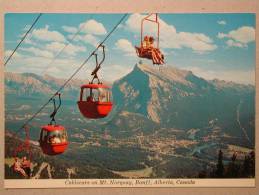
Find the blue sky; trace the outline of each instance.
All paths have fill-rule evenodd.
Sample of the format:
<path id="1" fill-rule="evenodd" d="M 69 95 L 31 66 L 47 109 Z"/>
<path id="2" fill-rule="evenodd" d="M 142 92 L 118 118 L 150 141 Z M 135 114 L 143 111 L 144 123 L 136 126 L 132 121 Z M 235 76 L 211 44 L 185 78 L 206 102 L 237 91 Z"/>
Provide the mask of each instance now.
<path id="1" fill-rule="evenodd" d="M 160 28 L 160 46 L 165 55 L 167 66 L 173 66 L 178 68 L 191 70 L 195 74 L 206 79 L 212 79 L 216 78 L 241 83 L 254 84 L 255 74 L 255 14 L 238 13 L 240 14 L 159 14 Z M 69 77 L 73 72 L 84 60 L 94 48 L 97 43 L 102 40 L 105 36 L 121 18 L 123 14 L 43 14 L 33 30 L 26 39 L 6 67 L 6 71 L 17 72 L 31 72 L 39 74 L 47 74 L 62 78 Z M 107 56 L 100 75 L 104 80 L 113 81 L 120 78 L 132 70 L 134 66 L 139 60 L 134 51 L 134 45 L 139 45 L 140 29 L 140 22 L 145 14 L 139 14 L 130 14 L 106 42 Z M 22 36 L 30 26 L 37 16 L 37 14 L 15 14 L 11 13 L 5 15 L 5 56 L 10 55 L 11 51 L 15 48 Z M 94 58 L 78 73 L 77 78 L 90 79 L 90 73 L 94 66 Z M 74 34 L 78 29 L 82 29 L 72 42 L 56 60 L 50 64 L 53 58 Z M 155 26 L 150 24 L 145 24 L 145 33 L 152 35 L 155 33 Z M 151 65 L 151 61 L 143 60 L 146 63 Z"/>

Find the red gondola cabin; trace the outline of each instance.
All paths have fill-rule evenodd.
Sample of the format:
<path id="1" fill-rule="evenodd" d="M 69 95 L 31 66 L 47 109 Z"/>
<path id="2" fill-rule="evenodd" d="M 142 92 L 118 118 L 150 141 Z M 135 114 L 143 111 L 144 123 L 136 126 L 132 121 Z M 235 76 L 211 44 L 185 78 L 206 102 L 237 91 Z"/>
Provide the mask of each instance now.
<path id="1" fill-rule="evenodd" d="M 111 92 L 110 87 L 102 84 L 87 84 L 81 86 L 80 99 L 77 103 L 80 111 L 84 117 L 93 119 L 102 118 L 106 117 L 110 112 L 112 109 L 112 105 L 113 107 Z"/>
<path id="2" fill-rule="evenodd" d="M 40 137 L 40 141 L 39 139 L 40 146 L 44 154 L 51 155 L 57 155 L 63 153 L 66 149 L 68 145 L 68 142 L 67 133 L 64 127 L 60 125 L 53 125 L 49 124 L 42 127 Z"/>

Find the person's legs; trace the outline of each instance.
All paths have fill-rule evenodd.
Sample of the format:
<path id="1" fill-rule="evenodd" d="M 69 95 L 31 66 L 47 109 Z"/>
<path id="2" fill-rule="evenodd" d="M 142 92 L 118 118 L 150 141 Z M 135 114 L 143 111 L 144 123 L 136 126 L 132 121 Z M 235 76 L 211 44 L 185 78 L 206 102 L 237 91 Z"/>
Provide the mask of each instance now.
<path id="1" fill-rule="evenodd" d="M 25 177 L 27 177 L 27 175 L 25 171 L 21 168 L 21 169 L 18 170 L 18 172 L 19 172 Z"/>
<path id="2" fill-rule="evenodd" d="M 156 54 L 154 50 L 152 50 L 152 59 L 154 64 L 158 64 L 159 61 Z"/>
<path id="3" fill-rule="evenodd" d="M 155 63 L 155 56 L 153 52 L 151 52 L 151 56 L 153 63 L 154 65 Z"/>
<path id="4" fill-rule="evenodd" d="M 161 53 L 157 52 L 157 54 L 160 64 L 163 64 L 164 63 L 163 58 Z"/>
<path id="5" fill-rule="evenodd" d="M 154 52 L 154 54 L 156 57 L 158 64 L 163 64 L 164 62 L 161 52 L 158 51 L 160 50 L 155 49 Z"/>

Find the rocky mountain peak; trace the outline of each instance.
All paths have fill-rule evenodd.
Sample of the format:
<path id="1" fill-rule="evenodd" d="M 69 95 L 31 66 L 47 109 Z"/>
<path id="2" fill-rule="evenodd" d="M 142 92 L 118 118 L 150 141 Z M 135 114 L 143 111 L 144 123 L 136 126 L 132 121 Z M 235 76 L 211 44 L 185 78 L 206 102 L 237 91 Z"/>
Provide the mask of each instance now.
<path id="1" fill-rule="evenodd" d="M 221 115 L 226 115 L 225 117 L 231 117 L 235 120 L 236 109 L 241 101 L 243 103 L 245 96 L 248 105 L 253 104 L 254 91 L 254 87 L 235 83 L 217 80 L 208 81 L 195 75 L 190 71 L 179 69 L 168 65 L 160 67 L 143 64 L 136 64 L 133 70 L 127 75 L 114 83 L 113 88 L 113 94 L 118 110 L 141 114 L 152 121 L 158 124 L 178 128 L 188 129 L 194 126 L 198 128 L 208 125 L 209 121 L 215 118 L 222 118 L 221 122 L 222 126 L 228 124 Z M 231 126 L 231 131 L 235 131 L 236 126 Z M 228 108 L 226 108 L 226 102 L 228 102 Z M 254 111 L 249 108 L 249 112 Z"/>
<path id="2" fill-rule="evenodd" d="M 137 64 L 134 69 L 138 69 L 142 71 L 148 75 L 161 80 L 164 80 L 172 82 L 176 82 L 187 85 L 188 85 L 192 84 L 187 80 L 188 76 L 193 75 L 191 71 L 180 69 L 170 66 L 152 66 L 145 64 Z"/>

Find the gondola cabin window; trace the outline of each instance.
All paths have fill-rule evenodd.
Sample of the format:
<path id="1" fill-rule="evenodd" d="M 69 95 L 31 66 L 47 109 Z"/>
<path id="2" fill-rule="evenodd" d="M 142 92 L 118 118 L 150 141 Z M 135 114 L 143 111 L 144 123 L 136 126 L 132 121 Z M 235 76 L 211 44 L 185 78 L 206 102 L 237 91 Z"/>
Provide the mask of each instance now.
<path id="1" fill-rule="evenodd" d="M 59 130 L 55 131 L 42 131 L 41 140 L 43 142 L 52 144 L 61 143 L 67 142 L 67 135 L 66 131 L 62 130 Z"/>
<path id="2" fill-rule="evenodd" d="M 82 97 L 84 98 L 81 98 L 85 101 L 102 102 L 111 102 L 112 100 L 111 90 L 108 88 L 84 88 L 83 92 L 82 93 Z"/>

